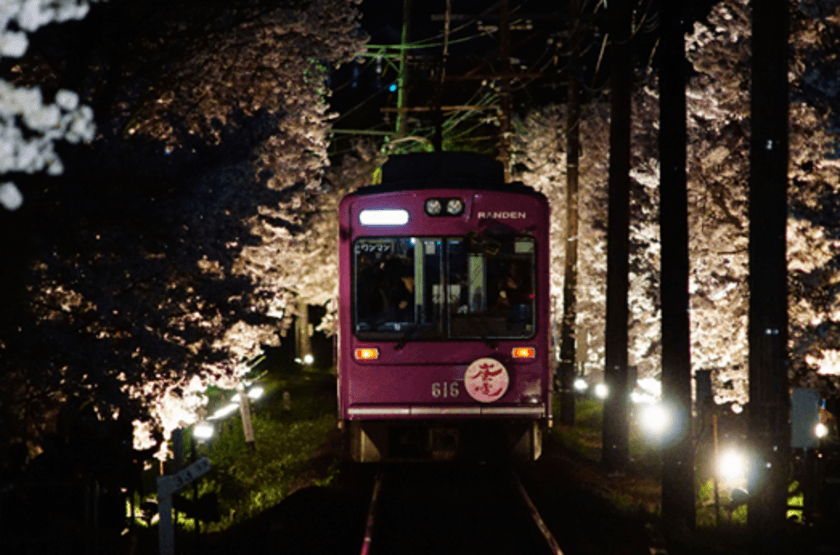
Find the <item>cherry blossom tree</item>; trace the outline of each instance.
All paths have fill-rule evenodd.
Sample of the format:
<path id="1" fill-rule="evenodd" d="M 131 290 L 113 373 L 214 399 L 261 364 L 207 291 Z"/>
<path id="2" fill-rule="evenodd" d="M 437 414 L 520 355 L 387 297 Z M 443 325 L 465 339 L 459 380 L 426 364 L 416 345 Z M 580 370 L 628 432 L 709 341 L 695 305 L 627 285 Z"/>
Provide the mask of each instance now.
<path id="1" fill-rule="evenodd" d="M 34 180 L 20 181 L 28 201 L 17 213 L 17 234 L 24 238 L 16 282 L 19 309 L 0 332 L 3 402 L 2 420 L 7 433 L 30 437 L 52 421 L 51 411 L 70 398 L 94 405 L 103 419 L 117 415 L 136 423 L 138 446 L 149 446 L 177 428 L 194 422 L 207 384 L 232 388 L 248 369 L 247 362 L 265 346 L 275 344 L 290 315 L 289 300 L 321 285 L 302 285 L 307 269 L 291 254 L 320 200 L 327 157 L 329 119 L 325 81 L 330 67 L 348 60 L 364 46 L 353 1 L 317 0 L 301 4 L 282 2 L 123 2 L 100 5 L 75 27 L 48 28 L 38 38 L 41 47 L 12 68 L 17 87 L 41 83 L 51 90 L 73 81 L 83 101 L 93 106 L 99 133 L 91 145 L 65 160 L 66 172 L 56 187 Z"/>
<path id="2" fill-rule="evenodd" d="M 747 401 L 748 240 L 751 227 L 760 234 L 760 222 L 748 222 L 750 17 L 747 0 L 726 0 L 717 4 L 687 38 L 687 55 L 696 72 L 688 86 L 688 162 L 692 368 L 712 372 L 717 403 L 735 403 L 735 409 Z M 791 384 L 821 387 L 827 395 L 836 391 L 835 376 L 840 374 L 838 340 L 838 242 L 837 217 L 838 179 L 835 146 L 832 76 L 827 70 L 840 37 L 837 3 L 792 4 L 789 219 L 788 234 Z M 640 379 L 659 376 L 658 264 L 658 156 L 656 145 L 658 106 L 656 75 L 640 76 L 633 104 L 630 309 L 630 364 L 638 366 Z M 589 361 L 587 370 L 603 367 L 603 339 L 606 165 L 608 149 L 607 114 L 592 105 L 582 121 L 580 264 L 578 326 L 579 360 Z M 561 117 L 556 107 L 534 111 L 523 123 L 518 139 L 522 180 L 547 193 L 553 205 L 552 294 L 562 295 L 564 167 Z"/>
<path id="3" fill-rule="evenodd" d="M 65 140 L 72 144 L 93 139 L 94 130 L 91 107 L 79 105 L 79 96 L 71 90 L 61 89 L 54 94 L 53 103 L 45 103 L 41 88 L 18 87 L 0 78 L 0 174 L 46 172 L 50 175 L 60 175 L 64 168 L 53 146 L 56 141 Z M 29 34 L 48 24 L 85 18 L 90 6 L 83 0 L 78 1 L 12 0 L 0 4 L 0 58 L 21 58 L 29 47 Z M 23 202 L 23 196 L 13 181 L 0 184 L 0 204 L 7 210 L 17 210 Z"/>

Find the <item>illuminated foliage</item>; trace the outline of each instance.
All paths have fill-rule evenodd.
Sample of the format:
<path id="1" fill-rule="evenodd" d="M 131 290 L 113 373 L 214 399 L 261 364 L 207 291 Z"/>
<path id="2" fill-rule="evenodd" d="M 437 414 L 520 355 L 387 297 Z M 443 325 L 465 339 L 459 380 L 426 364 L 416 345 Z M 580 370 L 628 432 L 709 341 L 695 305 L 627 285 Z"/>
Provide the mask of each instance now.
<path id="1" fill-rule="evenodd" d="M 694 369 L 713 369 L 716 402 L 747 402 L 748 238 L 750 70 L 750 18 L 747 0 L 727 0 L 716 5 L 687 37 L 687 56 L 696 71 L 687 88 L 688 120 L 687 172 L 689 203 L 691 356 Z M 833 131 L 838 114 L 833 112 L 830 68 L 840 39 L 838 7 L 821 2 L 820 11 L 806 3 L 792 7 L 790 141 L 788 248 L 791 385 L 821 387 L 829 395 L 836 387 L 827 374 L 840 374 L 840 356 L 836 347 L 840 334 L 840 273 L 838 211 L 840 191 Z M 659 376 L 660 317 L 658 311 L 658 195 L 659 167 L 657 149 L 658 95 L 655 74 L 639 79 L 633 106 L 631 191 L 630 364 L 639 367 L 639 378 Z M 590 105 L 581 122 L 582 135 L 578 299 L 578 355 L 589 371 L 602 369 L 606 263 L 606 196 L 609 143 L 608 110 Z M 565 222 L 565 199 L 564 118 L 558 109 L 533 111 L 523 123 L 519 139 L 521 179 L 548 194 L 553 206 L 552 292 L 561 303 Z"/>
<path id="2" fill-rule="evenodd" d="M 14 304 L 0 321 L 2 430 L 11 437 L 31 437 L 52 424 L 52 408 L 75 397 L 95 406 L 101 418 L 119 417 L 136 421 L 138 445 L 149 446 L 195 418 L 207 384 L 231 388 L 263 345 L 275 344 L 291 313 L 286 306 L 291 297 L 309 295 L 309 287 L 299 287 L 305 269 L 296 256 L 306 220 L 318 207 L 327 160 L 327 71 L 364 47 L 354 3 L 346 0 L 317 0 L 310 2 L 205 1 L 165 2 L 127 0 L 95 6 L 84 21 L 45 29 L 36 39 L 37 46 L 12 69 L 16 86 L 52 91 L 66 88 L 79 91 L 80 102 L 92 105 L 99 134 L 89 147 L 74 150 L 61 181 L 17 180 L 27 201 L 3 227 L 21 238 L 3 274 L 3 296 Z"/>

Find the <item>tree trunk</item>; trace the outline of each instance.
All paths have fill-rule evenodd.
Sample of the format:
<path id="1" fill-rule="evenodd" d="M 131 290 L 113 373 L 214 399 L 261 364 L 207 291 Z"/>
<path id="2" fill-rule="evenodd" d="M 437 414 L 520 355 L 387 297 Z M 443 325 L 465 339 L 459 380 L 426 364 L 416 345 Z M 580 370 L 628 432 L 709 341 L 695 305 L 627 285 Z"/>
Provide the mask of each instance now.
<path id="1" fill-rule="evenodd" d="M 618 472 L 625 470 L 629 457 L 628 387 L 627 380 L 628 333 L 628 292 L 630 128 L 632 79 L 630 25 L 631 2 L 627 0 L 610 1 L 610 33 L 612 44 L 612 81 L 610 138 L 607 284 L 605 378 L 609 393 L 604 405 L 602 460 L 608 470 Z"/>
<path id="2" fill-rule="evenodd" d="M 789 401 L 787 371 L 787 336 L 786 197 L 788 154 L 788 102 L 787 79 L 788 6 L 787 0 L 762 0 L 752 2 L 752 57 L 750 191 L 750 233 L 749 256 L 750 265 L 749 352 L 749 435 L 757 461 L 749 489 L 748 525 L 753 535 L 754 552 L 767 554 L 782 552 L 786 517 L 787 465 L 790 446 L 789 432 Z"/>
<path id="3" fill-rule="evenodd" d="M 671 415 L 672 425 L 664 439 L 662 483 L 662 514 L 666 530 L 673 529 L 677 523 L 692 529 L 695 525 L 694 456 L 691 433 L 691 374 L 689 304 L 689 258 L 686 171 L 686 124 L 684 11 L 683 4 L 662 0 L 661 7 L 659 84 L 660 88 L 660 202 L 662 341 L 662 388 L 664 405 Z"/>

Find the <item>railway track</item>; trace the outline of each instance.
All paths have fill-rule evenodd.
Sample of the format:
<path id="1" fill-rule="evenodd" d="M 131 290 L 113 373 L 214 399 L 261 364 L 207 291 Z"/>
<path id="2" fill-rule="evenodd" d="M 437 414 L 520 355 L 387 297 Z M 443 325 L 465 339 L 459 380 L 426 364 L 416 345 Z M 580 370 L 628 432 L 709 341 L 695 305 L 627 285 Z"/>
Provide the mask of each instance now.
<path id="1" fill-rule="evenodd" d="M 496 553 L 562 555 L 562 551 L 546 526 L 515 473 L 508 464 L 464 464 L 453 465 L 421 464 L 415 465 L 383 466 L 375 478 L 367 516 L 361 555 L 456 554 L 460 555 Z"/>

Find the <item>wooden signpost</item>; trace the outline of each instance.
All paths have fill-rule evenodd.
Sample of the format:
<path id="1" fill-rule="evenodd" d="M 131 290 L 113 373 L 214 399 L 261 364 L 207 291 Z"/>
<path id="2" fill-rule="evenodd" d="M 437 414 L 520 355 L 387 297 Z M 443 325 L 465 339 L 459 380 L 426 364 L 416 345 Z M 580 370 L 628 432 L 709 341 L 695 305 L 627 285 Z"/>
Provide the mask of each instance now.
<path id="1" fill-rule="evenodd" d="M 158 504 L 159 522 L 158 526 L 159 530 L 160 555 L 174 555 L 174 536 L 172 518 L 172 495 L 190 483 L 207 473 L 211 467 L 210 460 L 205 456 L 203 456 L 189 466 L 172 475 L 157 476 Z"/>

